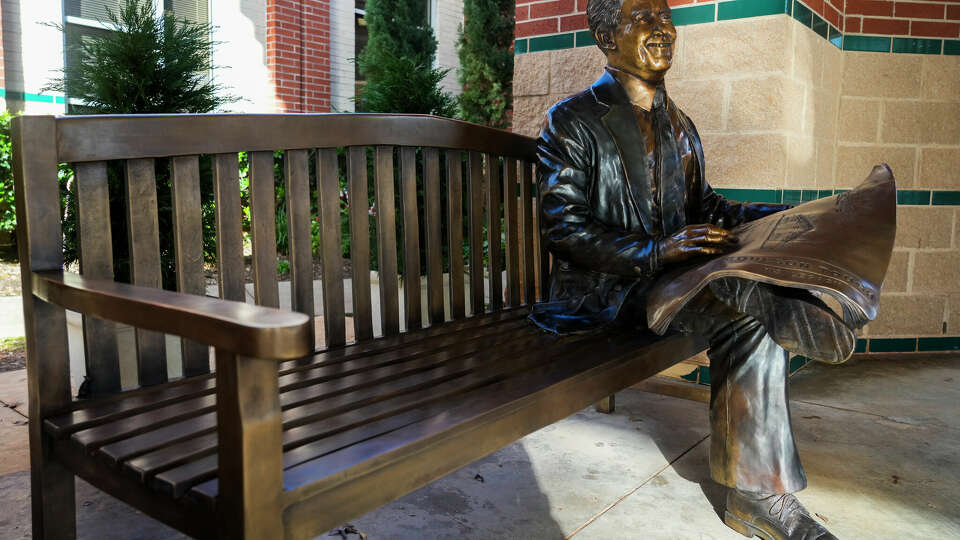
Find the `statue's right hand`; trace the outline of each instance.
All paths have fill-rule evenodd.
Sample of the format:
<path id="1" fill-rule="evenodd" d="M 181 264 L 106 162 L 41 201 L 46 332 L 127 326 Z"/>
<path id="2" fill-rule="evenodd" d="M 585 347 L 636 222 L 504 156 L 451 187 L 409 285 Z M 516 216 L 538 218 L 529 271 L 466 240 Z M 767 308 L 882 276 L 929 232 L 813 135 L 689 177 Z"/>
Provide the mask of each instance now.
<path id="1" fill-rule="evenodd" d="M 658 251 L 661 264 L 675 264 L 697 256 L 718 255 L 734 249 L 738 242 L 737 237 L 728 230 L 709 224 L 698 224 L 687 226 L 673 234 L 660 240 Z"/>

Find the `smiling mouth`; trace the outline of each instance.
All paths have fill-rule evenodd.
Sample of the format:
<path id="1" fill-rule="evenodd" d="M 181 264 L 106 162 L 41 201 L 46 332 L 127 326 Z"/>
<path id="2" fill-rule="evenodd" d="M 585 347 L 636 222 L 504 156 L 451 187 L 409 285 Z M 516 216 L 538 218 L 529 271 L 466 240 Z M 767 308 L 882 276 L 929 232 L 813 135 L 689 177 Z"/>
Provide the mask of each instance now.
<path id="1" fill-rule="evenodd" d="M 663 42 L 661 43 L 647 43 L 645 46 L 648 48 L 658 48 L 662 49 L 671 47 L 673 43 L 671 42 Z"/>

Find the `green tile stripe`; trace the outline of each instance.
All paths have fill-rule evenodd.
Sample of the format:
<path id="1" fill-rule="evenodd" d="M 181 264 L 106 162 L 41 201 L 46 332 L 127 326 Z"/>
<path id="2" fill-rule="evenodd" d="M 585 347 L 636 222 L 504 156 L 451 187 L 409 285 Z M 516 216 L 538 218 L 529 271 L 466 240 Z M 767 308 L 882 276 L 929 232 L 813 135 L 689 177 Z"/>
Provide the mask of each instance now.
<path id="1" fill-rule="evenodd" d="M 868 340 L 868 351 L 871 353 L 886 352 L 916 352 L 918 338 L 873 338 Z"/>
<path id="2" fill-rule="evenodd" d="M 922 337 L 918 338 L 918 351 L 923 352 L 950 351 L 956 351 L 960 350 L 960 336 L 955 336 L 953 337 Z"/>
<path id="3" fill-rule="evenodd" d="M 849 191 L 849 189 L 795 190 L 728 188 L 716 188 L 717 192 L 726 198 L 737 201 L 797 204 Z M 960 191 L 912 190 L 898 190 L 897 201 L 899 205 L 944 206 L 960 206 Z"/>
<path id="4" fill-rule="evenodd" d="M 51 95 L 47 94 L 39 94 L 27 92 L 13 91 L 7 91 L 6 89 L 0 88 L 0 98 L 20 100 L 33 102 L 52 103 L 64 104 L 65 100 L 64 96 Z"/>
<path id="5" fill-rule="evenodd" d="M 575 33 L 565 33 L 563 34 L 556 34 L 529 38 L 527 50 L 530 52 L 573 48 L 575 44 Z"/>
<path id="6" fill-rule="evenodd" d="M 875 52 L 891 52 L 891 38 L 887 37 L 856 35 L 844 35 L 842 41 L 842 46 L 843 50 Z"/>
<path id="7" fill-rule="evenodd" d="M 675 26 L 689 25 L 713 22 L 715 22 L 716 4 L 710 4 L 706 5 L 701 5 L 676 8 L 672 10 L 672 19 Z"/>
<path id="8" fill-rule="evenodd" d="M 943 55 L 960 55 L 960 40 L 944 40 L 944 46 Z"/>
<path id="9" fill-rule="evenodd" d="M 791 14 L 791 5 L 790 0 L 735 0 L 733 1 L 719 3 L 717 9 L 717 20 L 729 20 L 779 14 Z"/>
<path id="10" fill-rule="evenodd" d="M 894 53 L 932 54 L 936 55 L 940 55 L 942 50 L 943 41 L 934 39 L 904 38 L 893 38 L 893 45 L 892 49 Z"/>

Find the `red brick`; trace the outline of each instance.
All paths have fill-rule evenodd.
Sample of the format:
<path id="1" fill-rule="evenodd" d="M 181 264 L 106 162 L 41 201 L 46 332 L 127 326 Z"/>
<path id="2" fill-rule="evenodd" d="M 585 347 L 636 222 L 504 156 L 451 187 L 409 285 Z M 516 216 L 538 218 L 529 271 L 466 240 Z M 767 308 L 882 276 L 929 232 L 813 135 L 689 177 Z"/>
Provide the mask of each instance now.
<path id="1" fill-rule="evenodd" d="M 947 6 L 946 11 L 946 18 L 949 20 L 960 20 L 960 5 L 950 5 L 952 6 Z"/>
<path id="2" fill-rule="evenodd" d="M 822 16 L 823 14 L 823 6 L 824 0 L 803 0 L 804 5 L 805 4 L 815 13 Z"/>
<path id="3" fill-rule="evenodd" d="M 565 16 L 560 19 L 560 32 L 581 30 L 589 28 L 586 14 L 577 14 L 575 15 Z"/>
<path id="4" fill-rule="evenodd" d="M 944 19 L 945 4 L 935 4 L 908 2 L 896 2 L 895 9 L 895 16 L 901 18 L 939 19 Z"/>
<path id="5" fill-rule="evenodd" d="M 516 3 L 517 5 L 526 4 L 528 4 L 536 1 L 538 0 L 517 0 Z"/>
<path id="6" fill-rule="evenodd" d="M 842 18 L 839 12 L 832 6 L 825 2 L 824 9 L 824 18 L 835 27 L 840 30 L 841 24 Z"/>
<path id="7" fill-rule="evenodd" d="M 845 26 L 843 31 L 853 33 L 860 33 L 861 29 L 861 19 L 858 17 L 849 17 L 849 16 L 845 18 Z"/>
<path id="8" fill-rule="evenodd" d="M 668 3 L 670 7 L 674 7 L 694 3 L 695 0 L 668 0 Z"/>
<path id="9" fill-rule="evenodd" d="M 862 32 L 866 34 L 897 35 L 907 35 L 910 31 L 910 21 L 897 19 L 886 19 L 864 18 L 862 26 Z"/>
<path id="10" fill-rule="evenodd" d="M 576 0 L 557 0 L 551 2 L 529 5 L 531 19 L 536 19 L 571 13 L 575 11 Z"/>
<path id="11" fill-rule="evenodd" d="M 586 10 L 587 0 L 577 0 L 577 6 L 576 10 L 581 13 L 585 13 Z"/>
<path id="12" fill-rule="evenodd" d="M 845 9 L 844 0 L 826 0 L 827 3 L 834 7 L 837 11 L 841 13 L 845 13 Z"/>
<path id="13" fill-rule="evenodd" d="M 876 0 L 847 0 L 845 10 L 846 14 L 857 14 L 881 16 L 893 16 L 894 2 L 890 1 Z"/>
<path id="14" fill-rule="evenodd" d="M 526 37 L 554 33 L 558 32 L 558 18 L 546 19 L 517 23 L 515 27 L 515 34 L 517 38 L 521 38 Z"/>
<path id="15" fill-rule="evenodd" d="M 957 38 L 960 34 L 960 23 L 951 22 L 911 21 L 911 36 Z"/>
<path id="16" fill-rule="evenodd" d="M 516 10 L 515 21 L 523 21 L 529 19 L 529 6 L 517 6 Z"/>

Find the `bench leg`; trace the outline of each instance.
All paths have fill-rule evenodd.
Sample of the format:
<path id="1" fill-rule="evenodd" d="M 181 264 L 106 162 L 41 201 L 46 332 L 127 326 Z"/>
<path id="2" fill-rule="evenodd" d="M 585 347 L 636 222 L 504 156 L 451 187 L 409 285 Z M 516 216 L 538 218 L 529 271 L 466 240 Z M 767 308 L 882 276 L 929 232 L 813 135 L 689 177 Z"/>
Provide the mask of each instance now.
<path id="1" fill-rule="evenodd" d="M 219 537 L 232 540 L 272 539 L 285 537 L 282 515 L 282 429 L 278 385 L 277 361 L 245 357 L 218 350 L 216 356 L 218 441 L 219 495 Z"/>
<path id="2" fill-rule="evenodd" d="M 600 413 L 609 414 L 613 413 L 615 410 L 615 395 L 611 395 L 595 403 L 595 410 Z"/>
<path id="3" fill-rule="evenodd" d="M 32 529 L 33 539 L 73 539 L 76 535 L 75 483 L 73 474 L 61 464 L 52 459 L 52 451 L 42 429 L 42 418 L 51 411 L 59 409 L 70 402 L 70 382 L 68 360 L 65 310 L 29 297 L 26 302 L 25 318 L 27 341 L 27 368 L 31 481 Z"/>

